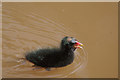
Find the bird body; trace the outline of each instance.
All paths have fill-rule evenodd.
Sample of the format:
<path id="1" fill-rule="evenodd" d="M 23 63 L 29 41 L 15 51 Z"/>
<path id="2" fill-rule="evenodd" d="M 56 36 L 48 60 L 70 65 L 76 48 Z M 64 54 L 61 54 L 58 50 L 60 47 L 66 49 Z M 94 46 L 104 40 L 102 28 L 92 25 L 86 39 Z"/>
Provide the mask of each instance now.
<path id="1" fill-rule="evenodd" d="M 48 68 L 46 67 L 62 67 L 67 65 L 73 62 L 74 58 L 74 54 L 73 51 L 69 51 L 69 52 L 61 50 L 57 48 L 47 48 L 45 49 L 41 49 L 34 51 L 31 52 L 26 55 L 26 59 L 38 66 L 44 67 Z"/>
<path id="2" fill-rule="evenodd" d="M 49 48 L 39 49 L 34 51 L 28 52 L 25 56 L 26 60 L 30 61 L 31 62 L 37 66 L 43 67 L 46 68 L 50 68 L 54 67 L 54 68 L 67 66 L 68 65 L 72 63 L 74 59 L 74 52 L 78 46 L 81 46 L 82 44 L 78 42 L 75 38 L 71 37 L 64 37 L 61 42 L 60 48 Z"/>

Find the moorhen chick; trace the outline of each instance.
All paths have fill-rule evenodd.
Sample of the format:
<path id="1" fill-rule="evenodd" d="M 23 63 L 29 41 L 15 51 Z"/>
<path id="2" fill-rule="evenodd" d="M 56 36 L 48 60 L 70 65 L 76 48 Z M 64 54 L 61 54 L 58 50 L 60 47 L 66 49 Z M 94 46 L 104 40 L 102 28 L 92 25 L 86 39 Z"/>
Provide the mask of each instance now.
<path id="1" fill-rule="evenodd" d="M 50 70 L 50 68 L 54 68 L 67 66 L 68 65 L 72 63 L 74 59 L 74 52 L 76 49 L 81 47 L 82 45 L 83 47 L 83 44 L 78 42 L 75 38 L 71 37 L 64 37 L 61 42 L 60 48 L 51 48 L 39 49 L 35 51 L 30 52 L 25 55 L 26 60 L 30 61 L 31 62 L 36 66 L 38 66 L 46 68 L 46 70 Z"/>

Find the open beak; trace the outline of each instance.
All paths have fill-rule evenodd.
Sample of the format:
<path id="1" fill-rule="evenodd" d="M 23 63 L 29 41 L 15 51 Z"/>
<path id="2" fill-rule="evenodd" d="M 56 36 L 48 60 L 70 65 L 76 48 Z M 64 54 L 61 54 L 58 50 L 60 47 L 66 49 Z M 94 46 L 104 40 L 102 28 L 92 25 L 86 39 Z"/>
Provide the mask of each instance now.
<path id="1" fill-rule="evenodd" d="M 76 42 L 74 46 L 76 48 L 82 48 L 80 47 L 85 46 L 83 44 L 77 41 Z"/>

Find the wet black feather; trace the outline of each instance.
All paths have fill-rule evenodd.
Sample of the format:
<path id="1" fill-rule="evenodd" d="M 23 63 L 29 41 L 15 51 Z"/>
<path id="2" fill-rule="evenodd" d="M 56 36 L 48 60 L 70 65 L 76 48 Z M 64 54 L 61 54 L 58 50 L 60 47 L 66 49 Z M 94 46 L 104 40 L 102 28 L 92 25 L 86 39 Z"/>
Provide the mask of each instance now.
<path id="1" fill-rule="evenodd" d="M 67 39 L 69 37 L 66 37 L 61 41 L 61 45 L 60 48 L 53 48 L 39 49 L 34 51 L 28 52 L 25 56 L 26 59 L 31 62 L 38 66 L 45 67 L 45 68 L 52 67 L 62 67 L 68 65 L 72 63 L 74 59 L 74 52 L 75 48 L 71 47 L 74 45 L 69 43 L 71 42 L 68 42 Z"/>

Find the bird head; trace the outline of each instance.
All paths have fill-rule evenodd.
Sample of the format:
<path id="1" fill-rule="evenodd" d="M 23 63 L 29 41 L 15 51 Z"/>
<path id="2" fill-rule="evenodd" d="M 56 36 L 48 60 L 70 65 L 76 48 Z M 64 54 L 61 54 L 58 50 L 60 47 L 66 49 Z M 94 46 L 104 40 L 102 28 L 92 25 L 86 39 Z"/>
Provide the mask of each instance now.
<path id="1" fill-rule="evenodd" d="M 70 49 L 74 49 L 74 50 L 78 48 L 80 48 L 84 45 L 83 44 L 77 41 L 74 37 L 69 37 L 67 36 L 63 38 L 61 44 L 62 49 L 63 48 Z"/>

